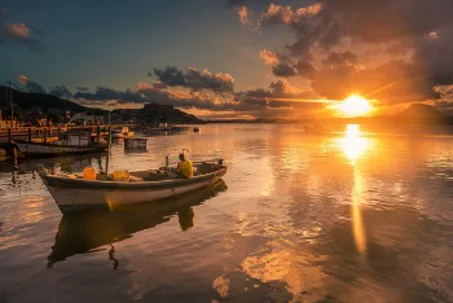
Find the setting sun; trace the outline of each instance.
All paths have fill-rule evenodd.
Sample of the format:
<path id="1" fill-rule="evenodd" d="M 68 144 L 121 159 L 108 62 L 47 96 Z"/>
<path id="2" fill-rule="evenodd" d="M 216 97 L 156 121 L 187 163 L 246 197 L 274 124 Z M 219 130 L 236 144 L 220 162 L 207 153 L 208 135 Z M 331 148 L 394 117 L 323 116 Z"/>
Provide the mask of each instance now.
<path id="1" fill-rule="evenodd" d="M 349 116 L 359 116 L 364 115 L 368 113 L 372 110 L 372 106 L 368 100 L 358 95 L 351 95 L 336 107 L 340 112 Z"/>

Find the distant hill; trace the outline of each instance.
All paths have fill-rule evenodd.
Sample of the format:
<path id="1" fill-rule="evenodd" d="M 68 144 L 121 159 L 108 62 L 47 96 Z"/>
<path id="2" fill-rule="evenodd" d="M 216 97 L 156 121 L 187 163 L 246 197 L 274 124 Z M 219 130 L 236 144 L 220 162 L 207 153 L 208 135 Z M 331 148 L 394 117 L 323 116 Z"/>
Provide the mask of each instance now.
<path id="1" fill-rule="evenodd" d="M 18 91 L 13 89 L 12 94 L 13 104 L 23 109 L 27 109 L 28 110 L 34 107 L 38 107 L 45 110 L 50 109 L 56 109 L 65 110 L 67 109 L 73 112 L 84 112 L 89 113 L 100 112 L 98 111 L 104 112 L 103 110 L 97 109 L 91 109 L 70 101 L 63 99 L 50 95 L 44 94 L 26 93 Z M 9 108 L 9 101 L 7 96 L 8 88 L 4 86 L 0 86 L 0 107 L 5 108 Z"/>
<path id="2" fill-rule="evenodd" d="M 81 105 L 61 98 L 45 94 L 25 93 L 12 89 L 12 97 L 16 115 L 19 108 L 23 113 L 39 107 L 45 113 L 57 111 L 63 113 L 68 109 L 72 114 L 79 113 L 83 113 L 100 116 L 108 116 L 108 111 L 96 108 L 89 108 Z M 124 121 L 134 121 L 137 123 L 156 123 L 160 122 L 171 123 L 188 123 L 188 124 L 203 123 L 204 122 L 193 115 L 184 112 L 169 105 L 152 104 L 145 104 L 143 109 L 117 110 L 113 111 L 114 114 Z M 7 114 L 10 107 L 8 97 L 8 88 L 4 86 L 0 86 L 0 109 L 4 109 Z"/>
<path id="3" fill-rule="evenodd" d="M 436 109 L 432 106 L 424 104 L 412 104 L 409 108 L 400 113 L 399 116 L 409 118 L 418 118 L 439 119 L 443 119 L 448 118 L 448 115 Z"/>

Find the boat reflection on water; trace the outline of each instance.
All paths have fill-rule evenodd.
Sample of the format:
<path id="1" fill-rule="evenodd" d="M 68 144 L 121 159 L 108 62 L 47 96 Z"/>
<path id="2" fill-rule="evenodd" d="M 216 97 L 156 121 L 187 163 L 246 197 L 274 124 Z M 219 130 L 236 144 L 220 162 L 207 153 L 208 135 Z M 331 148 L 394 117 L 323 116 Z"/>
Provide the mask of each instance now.
<path id="1" fill-rule="evenodd" d="M 77 213 L 63 216 L 60 222 L 51 254 L 48 257 L 48 263 L 47 267 L 51 268 L 56 262 L 63 261 L 74 255 L 88 253 L 106 249 L 99 247 L 107 245 L 111 246 L 108 253 L 108 258 L 114 262 L 114 269 L 118 268 L 118 262 L 114 257 L 115 250 L 113 243 L 118 242 L 132 237 L 133 234 L 142 230 L 152 228 L 160 224 L 170 221 L 171 217 L 177 213 L 180 226 L 183 231 L 187 230 L 194 226 L 194 212 L 192 208 L 213 197 L 218 193 L 226 190 L 227 186 L 222 179 L 209 187 L 183 195 L 176 197 L 138 206 L 130 206 L 126 209 L 115 212 L 97 212 Z"/>

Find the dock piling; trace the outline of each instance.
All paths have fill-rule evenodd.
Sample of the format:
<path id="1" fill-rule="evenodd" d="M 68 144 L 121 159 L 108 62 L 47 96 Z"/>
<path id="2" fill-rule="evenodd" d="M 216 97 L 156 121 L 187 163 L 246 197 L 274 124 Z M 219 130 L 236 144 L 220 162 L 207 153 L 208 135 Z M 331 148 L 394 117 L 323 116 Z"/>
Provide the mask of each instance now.
<path id="1" fill-rule="evenodd" d="M 46 128 L 44 128 L 43 135 L 43 139 L 44 143 L 48 143 L 47 142 L 48 129 Z"/>

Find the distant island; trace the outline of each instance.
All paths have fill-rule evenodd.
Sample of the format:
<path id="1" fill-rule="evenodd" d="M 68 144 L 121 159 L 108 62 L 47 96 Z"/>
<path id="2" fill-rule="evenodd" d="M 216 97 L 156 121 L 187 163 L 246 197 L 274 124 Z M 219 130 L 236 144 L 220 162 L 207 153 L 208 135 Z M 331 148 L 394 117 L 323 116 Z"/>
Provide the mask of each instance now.
<path id="1" fill-rule="evenodd" d="M 65 123 L 72 117 L 83 114 L 86 116 L 98 117 L 100 121 L 108 122 L 109 111 L 97 108 L 91 108 L 54 96 L 46 94 L 28 93 L 22 92 L 12 89 L 12 95 L 14 114 L 15 119 L 22 122 L 35 121 L 42 119 L 46 119 L 51 120 L 55 123 Z M 184 112 L 170 105 L 164 105 L 151 103 L 145 105 L 140 109 L 119 109 L 113 110 L 110 114 L 111 123 L 156 124 L 160 123 L 183 124 L 198 124 L 204 121 L 192 115 Z M 8 96 L 9 88 L 0 85 L 0 108 L 1 112 L 0 119 L 9 120 L 10 112 L 10 106 Z"/>
<path id="2" fill-rule="evenodd" d="M 260 118 L 249 120 L 244 119 L 214 120 L 205 120 L 206 123 L 271 123 L 280 124 L 297 123 L 322 125 L 343 124 L 371 124 L 394 125 L 453 125 L 453 116 L 447 114 L 436 109 L 432 106 L 424 104 L 412 104 L 405 110 L 398 114 L 389 116 L 382 116 L 360 117 L 351 118 L 331 117 L 322 118 L 316 117 L 301 117 L 297 119 Z"/>

